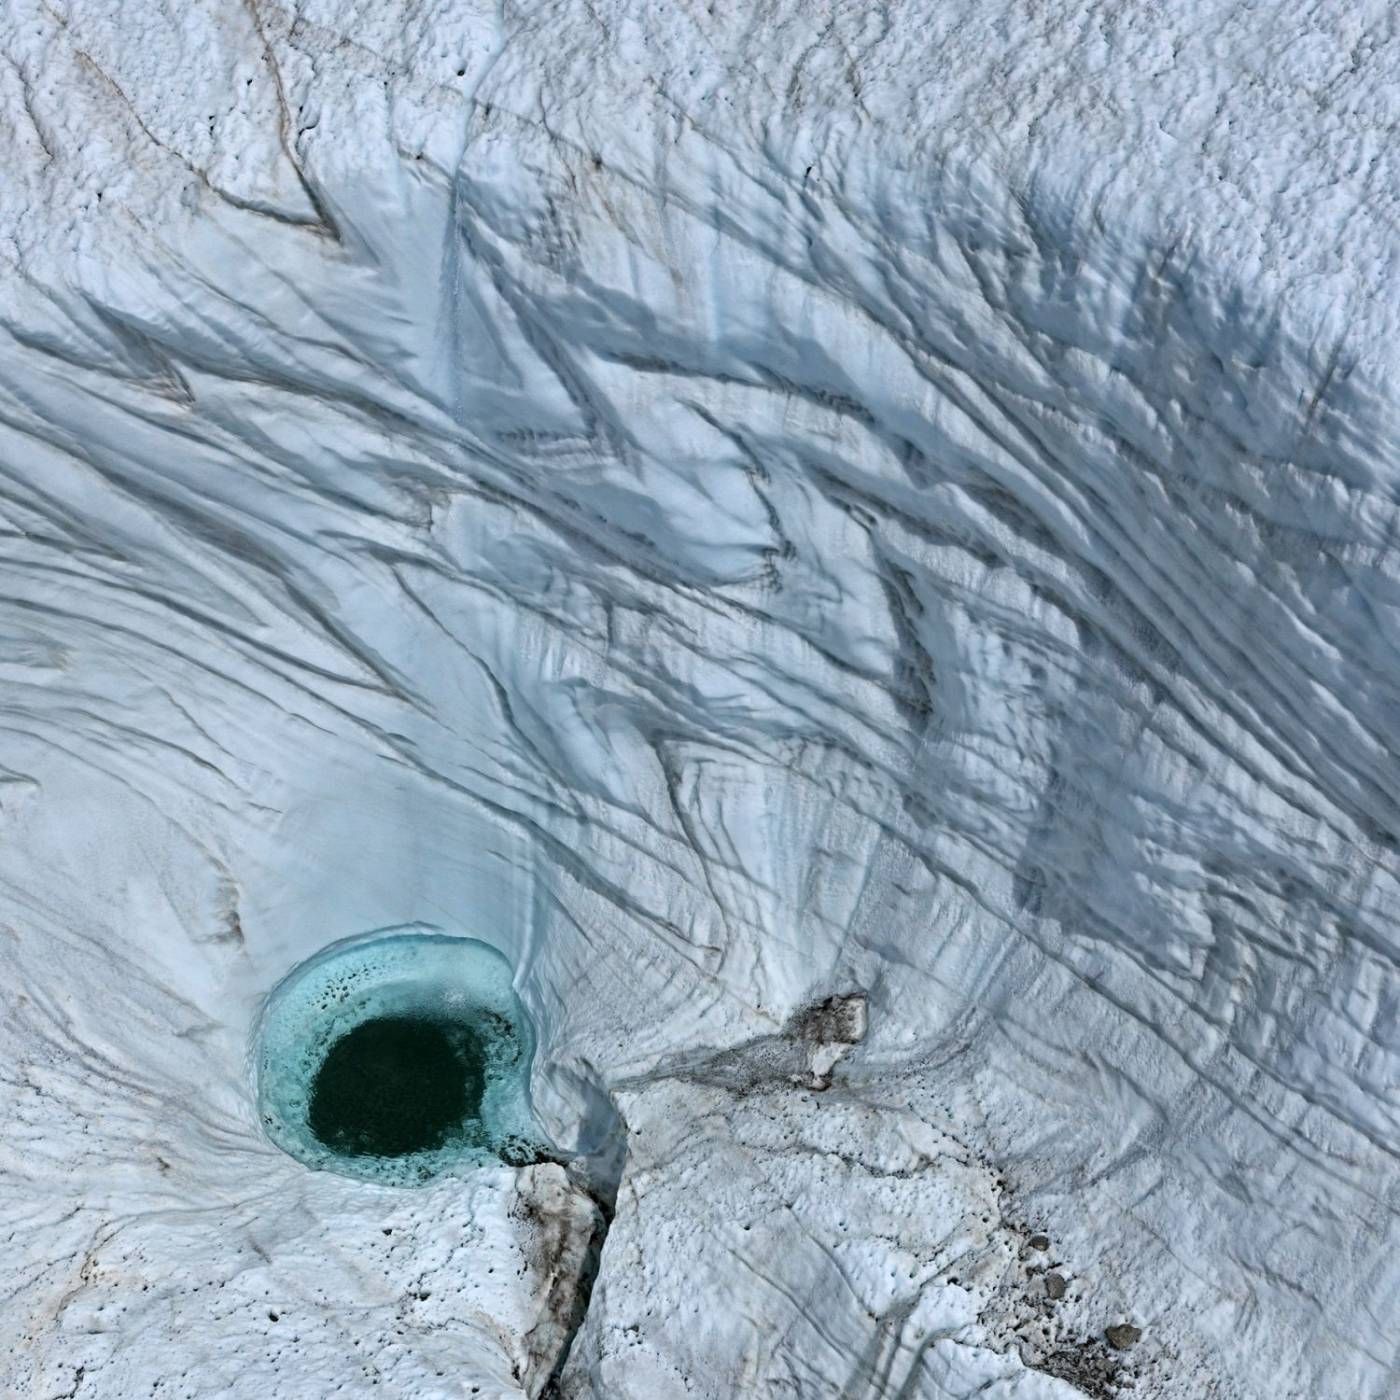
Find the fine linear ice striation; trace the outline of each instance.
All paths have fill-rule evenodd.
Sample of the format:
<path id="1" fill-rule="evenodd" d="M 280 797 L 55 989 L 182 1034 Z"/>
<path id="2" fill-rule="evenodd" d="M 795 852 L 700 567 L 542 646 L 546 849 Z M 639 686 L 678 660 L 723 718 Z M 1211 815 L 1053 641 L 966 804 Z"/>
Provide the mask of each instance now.
<path id="1" fill-rule="evenodd" d="M 975 3 L 486 3 L 115 6 L 17 0 L 0 21 L 7 176 L 0 188 L 1 947 L 3 1391 L 27 1396 L 534 1395 L 650 1400 L 684 1396 L 1382 1398 L 1400 1391 L 1390 1299 L 1399 1294 L 1400 826 L 1397 496 L 1397 45 L 1390 7 Z M 564 1165 L 493 1166 L 408 1191 L 308 1171 L 263 1136 L 245 1068 L 262 998 L 294 967 L 336 940 L 403 924 L 486 941 L 506 958 L 537 1038 L 530 1097 Z"/>

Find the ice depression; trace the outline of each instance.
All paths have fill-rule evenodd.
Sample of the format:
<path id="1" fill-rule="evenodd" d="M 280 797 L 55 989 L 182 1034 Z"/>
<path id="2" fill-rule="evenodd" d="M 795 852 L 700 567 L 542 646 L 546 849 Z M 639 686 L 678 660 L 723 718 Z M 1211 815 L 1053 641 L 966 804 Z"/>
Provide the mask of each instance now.
<path id="1" fill-rule="evenodd" d="M 1397 1029 L 1396 190 L 1397 42 L 1386 6 L 729 3 L 117 6 L 16 2 L 0 21 L 7 175 L 0 189 L 0 501 L 5 1125 L 0 1170 L 5 1390 L 19 1395 L 840 1396 L 1380 1397 L 1395 1393 Z M 496 947 L 535 1030 L 532 1112 L 563 1157 L 616 1161 L 611 1206 L 554 1163 L 486 1165 L 409 1191 L 307 1170 L 262 1135 L 248 1073 L 249 1035 L 268 991 L 334 941 L 408 924 Z M 608 1226 L 590 1294 L 588 1249 Z"/>
<path id="2" fill-rule="evenodd" d="M 393 1185 L 421 1185 L 461 1165 L 488 1166 L 502 1160 L 518 1166 L 554 1156 L 534 1131 L 526 1086 L 531 1065 L 532 1031 L 511 989 L 511 965 L 486 943 L 413 929 L 399 929 L 333 943 L 289 974 L 268 996 L 254 1032 L 256 1099 L 263 1130 L 282 1149 L 310 1167 Z"/>

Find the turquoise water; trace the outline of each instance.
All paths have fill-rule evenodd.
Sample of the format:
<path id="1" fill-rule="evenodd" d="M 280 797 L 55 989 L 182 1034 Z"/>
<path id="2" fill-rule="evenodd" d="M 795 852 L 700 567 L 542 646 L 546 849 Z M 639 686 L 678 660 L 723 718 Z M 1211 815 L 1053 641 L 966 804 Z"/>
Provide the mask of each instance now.
<path id="1" fill-rule="evenodd" d="M 307 1166 L 396 1185 L 423 1184 L 455 1168 L 533 1159 L 542 1144 L 528 1102 L 528 1075 L 534 1045 L 529 1023 L 513 991 L 510 964 L 479 940 L 403 930 L 333 945 L 293 971 L 270 994 L 259 1024 L 254 1054 L 258 1110 L 270 1140 Z"/>

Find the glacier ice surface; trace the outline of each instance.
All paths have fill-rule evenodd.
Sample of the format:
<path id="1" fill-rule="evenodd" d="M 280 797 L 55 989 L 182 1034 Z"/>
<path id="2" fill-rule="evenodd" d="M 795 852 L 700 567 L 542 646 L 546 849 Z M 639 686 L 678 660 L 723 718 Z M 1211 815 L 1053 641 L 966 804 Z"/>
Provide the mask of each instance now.
<path id="1" fill-rule="evenodd" d="M 14 0 L 0 17 L 6 172 L 0 187 L 0 803 L 2 1392 L 26 1396 L 762 1396 L 1381 1400 L 1398 1392 L 1400 1080 L 1400 570 L 1397 37 L 1390 4 L 732 0 L 451 0 L 154 5 Z M 559 1161 L 485 1163 L 411 1190 L 304 1168 L 263 1134 L 246 1060 L 267 993 L 336 940 L 403 925 L 490 942 L 537 1037 L 529 1098 Z"/>

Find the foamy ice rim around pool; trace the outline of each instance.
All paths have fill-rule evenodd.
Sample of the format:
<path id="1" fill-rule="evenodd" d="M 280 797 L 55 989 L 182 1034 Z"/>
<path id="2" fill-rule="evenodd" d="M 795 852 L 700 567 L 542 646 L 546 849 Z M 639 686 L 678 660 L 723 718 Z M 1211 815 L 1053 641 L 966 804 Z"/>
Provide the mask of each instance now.
<path id="1" fill-rule="evenodd" d="M 477 939 L 405 927 L 351 937 L 331 944 L 292 970 L 269 993 L 254 1028 L 251 1056 L 259 1123 L 272 1143 L 309 1168 L 396 1186 L 422 1185 L 453 1171 L 537 1160 L 545 1145 L 530 1104 L 528 1084 L 534 1049 L 533 1030 L 514 990 L 511 965 L 499 952 Z M 339 1038 L 372 1017 L 407 1015 L 470 1022 L 485 1049 L 484 1088 L 479 1117 L 465 1119 L 461 1132 L 432 1150 L 389 1157 L 336 1153 L 315 1137 L 309 1125 L 310 1092 L 326 1053 Z"/>

